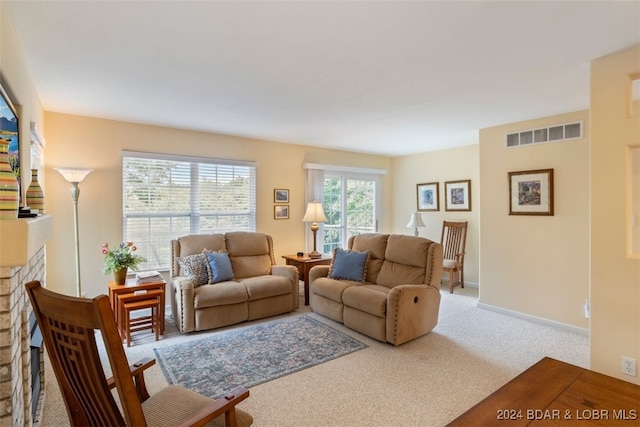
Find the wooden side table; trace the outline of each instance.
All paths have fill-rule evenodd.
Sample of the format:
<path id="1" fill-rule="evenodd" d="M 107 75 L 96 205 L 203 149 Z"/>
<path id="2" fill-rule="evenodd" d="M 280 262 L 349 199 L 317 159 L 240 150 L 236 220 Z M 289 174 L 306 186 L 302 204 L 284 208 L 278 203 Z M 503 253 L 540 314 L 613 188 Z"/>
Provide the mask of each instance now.
<path id="1" fill-rule="evenodd" d="M 113 281 L 109 282 L 109 297 L 112 309 L 114 313 L 115 319 L 119 329 L 121 328 L 122 319 L 119 319 L 122 308 L 118 296 L 120 294 L 128 294 L 140 290 L 161 290 L 160 301 L 160 311 L 159 315 L 160 319 L 160 334 L 164 334 L 165 326 L 165 305 L 166 281 L 162 280 L 145 283 L 138 283 L 134 277 L 130 279 L 127 279 L 124 285 L 118 285 Z"/>
<path id="2" fill-rule="evenodd" d="M 310 258 L 306 253 L 301 256 L 297 256 L 296 254 L 290 255 L 283 255 L 282 258 L 286 259 L 286 264 L 297 267 L 299 273 L 299 277 L 304 283 L 304 300 L 305 305 L 309 305 L 309 272 L 312 267 L 318 265 L 330 265 L 332 257 L 329 255 L 323 254 L 321 258 Z"/>

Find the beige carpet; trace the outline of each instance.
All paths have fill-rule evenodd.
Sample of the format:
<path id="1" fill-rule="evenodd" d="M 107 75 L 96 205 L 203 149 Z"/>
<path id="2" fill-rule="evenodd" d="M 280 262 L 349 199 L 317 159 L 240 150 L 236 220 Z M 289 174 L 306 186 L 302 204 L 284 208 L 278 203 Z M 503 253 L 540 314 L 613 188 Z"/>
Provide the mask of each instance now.
<path id="1" fill-rule="evenodd" d="M 240 406 L 254 416 L 254 426 L 443 426 L 544 356 L 548 356 L 583 367 L 588 367 L 588 337 L 583 335 L 477 308 L 477 288 L 457 289 L 453 295 L 443 289 L 439 324 L 430 334 L 398 347 L 370 339 L 316 314 L 312 316 L 366 343 L 369 348 L 251 388 L 251 396 Z M 150 333 L 141 332 L 127 351 L 130 362 L 145 356 L 154 357 L 153 348 L 202 337 L 206 332 L 181 336 L 170 322 L 164 339 L 155 343 Z M 67 424 L 66 413 L 51 373 L 47 378 L 45 406 L 40 426 L 59 426 Z M 157 364 L 147 372 L 147 383 L 151 393 L 168 384 Z M 301 307 L 295 314 L 310 311 L 301 303 Z"/>

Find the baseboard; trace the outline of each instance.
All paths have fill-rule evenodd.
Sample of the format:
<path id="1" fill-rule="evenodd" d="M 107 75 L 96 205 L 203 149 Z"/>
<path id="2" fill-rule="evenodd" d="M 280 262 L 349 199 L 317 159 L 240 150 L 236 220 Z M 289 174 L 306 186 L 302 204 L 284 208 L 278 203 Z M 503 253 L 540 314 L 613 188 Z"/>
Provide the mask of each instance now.
<path id="1" fill-rule="evenodd" d="M 564 323 L 551 320 L 508 309 L 478 302 L 476 307 L 483 309 L 503 314 L 537 323 L 546 325 L 587 336 L 589 336 L 589 330 Z"/>

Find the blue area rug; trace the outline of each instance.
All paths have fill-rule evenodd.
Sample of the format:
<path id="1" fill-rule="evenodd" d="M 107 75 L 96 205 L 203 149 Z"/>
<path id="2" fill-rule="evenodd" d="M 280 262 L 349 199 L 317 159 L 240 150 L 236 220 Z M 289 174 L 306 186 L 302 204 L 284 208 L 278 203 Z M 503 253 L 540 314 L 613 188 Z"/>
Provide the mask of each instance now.
<path id="1" fill-rule="evenodd" d="M 197 340 L 165 347 L 154 349 L 160 365 L 169 383 L 180 385 L 214 399 L 220 397 L 235 386 L 251 387 L 310 367 L 368 347 L 367 345 L 307 315 L 298 315 L 216 334 Z"/>

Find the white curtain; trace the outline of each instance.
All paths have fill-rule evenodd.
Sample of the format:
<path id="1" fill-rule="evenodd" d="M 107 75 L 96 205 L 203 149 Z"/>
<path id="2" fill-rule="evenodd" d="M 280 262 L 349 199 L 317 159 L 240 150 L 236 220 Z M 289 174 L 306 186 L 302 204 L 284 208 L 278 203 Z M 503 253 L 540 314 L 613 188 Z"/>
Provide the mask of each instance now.
<path id="1" fill-rule="evenodd" d="M 307 168 L 305 191 L 305 197 L 306 201 L 305 206 L 305 212 L 307 203 L 315 201 L 322 202 L 323 200 L 324 174 L 324 170 L 322 169 Z M 305 245 L 307 253 L 313 249 L 313 235 L 310 229 L 310 224 L 305 224 L 305 234 L 306 240 Z M 317 249 L 322 252 L 324 232 L 324 228 L 323 224 L 319 224 L 320 228 L 317 233 Z"/>

